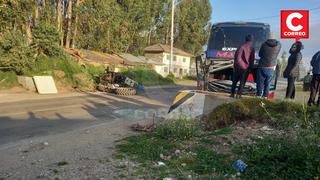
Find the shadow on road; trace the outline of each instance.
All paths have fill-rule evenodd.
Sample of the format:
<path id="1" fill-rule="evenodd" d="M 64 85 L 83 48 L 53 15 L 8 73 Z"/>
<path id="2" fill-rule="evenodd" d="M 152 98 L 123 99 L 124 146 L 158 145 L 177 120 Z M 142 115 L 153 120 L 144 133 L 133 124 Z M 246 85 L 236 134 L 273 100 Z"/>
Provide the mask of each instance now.
<path id="1" fill-rule="evenodd" d="M 125 97 L 121 97 L 112 95 L 96 94 L 89 93 L 84 96 L 78 97 L 67 97 L 47 100 L 43 101 L 35 100 L 36 101 L 29 100 L 25 102 L 0 104 L 0 108 L 4 113 L 0 114 L 0 145 L 18 140 L 25 139 L 37 136 L 41 136 L 60 133 L 101 123 L 113 121 L 120 119 L 129 121 L 135 119 L 141 119 L 141 120 L 152 117 L 153 113 L 158 113 L 162 109 L 167 109 L 165 105 L 141 96 Z M 10 114 L 8 115 L 1 116 L 4 114 Z"/>

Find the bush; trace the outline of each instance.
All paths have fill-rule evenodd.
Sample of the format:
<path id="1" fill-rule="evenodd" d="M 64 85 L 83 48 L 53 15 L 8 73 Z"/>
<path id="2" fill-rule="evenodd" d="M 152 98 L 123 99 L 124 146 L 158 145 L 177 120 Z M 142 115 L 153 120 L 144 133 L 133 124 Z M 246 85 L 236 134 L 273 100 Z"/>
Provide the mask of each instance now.
<path id="1" fill-rule="evenodd" d="M 195 76 L 191 76 L 187 75 L 189 76 L 185 76 L 184 75 L 183 80 L 192 80 L 196 81 L 197 79 L 197 77 Z"/>
<path id="2" fill-rule="evenodd" d="M 33 29 L 33 42 L 32 46 L 36 51 L 38 55 L 44 54 L 45 55 L 52 57 L 57 57 L 65 55 L 60 45 L 60 37 L 58 32 L 54 26 L 44 23 L 40 23 L 34 28 Z"/>
<path id="3" fill-rule="evenodd" d="M 103 66 L 97 66 L 91 65 L 87 65 L 86 68 L 89 75 L 91 79 L 95 81 L 96 84 L 98 84 L 100 80 L 100 76 L 104 73 L 105 69 L 105 67 Z"/>
<path id="4" fill-rule="evenodd" d="M 224 104 L 219 106 L 210 113 L 206 121 L 206 125 L 209 130 L 222 128 L 232 124 L 239 121 L 254 120 L 262 122 L 267 122 L 275 126 L 284 128 L 287 127 L 294 127 L 295 125 L 304 126 L 307 124 L 306 119 L 310 119 L 309 117 L 313 115 L 317 110 L 313 108 L 307 108 L 302 105 L 293 102 L 285 101 L 272 101 L 264 100 L 256 98 L 246 98 L 230 103 Z"/>
<path id="5" fill-rule="evenodd" d="M 174 84 L 174 81 L 171 79 L 162 77 L 162 76 L 152 69 L 144 67 L 136 67 L 123 72 L 134 80 L 146 86 L 159 85 L 163 85 Z"/>
<path id="6" fill-rule="evenodd" d="M 9 31 L 11 32 L 7 32 L 2 36 L 0 36 L 0 67 L 3 67 L 16 72 L 16 73 L 20 75 L 23 74 L 31 68 L 33 63 L 35 61 L 33 57 L 34 53 L 28 46 L 26 42 L 26 40 L 20 31 Z"/>
<path id="7" fill-rule="evenodd" d="M 175 77 L 173 73 L 169 73 L 166 77 L 166 78 L 174 80 L 175 78 Z"/>
<path id="8" fill-rule="evenodd" d="M 11 71 L 6 72 L 0 71 L 0 89 L 11 88 L 17 85 L 18 85 L 18 83 L 17 76 L 15 72 Z"/>

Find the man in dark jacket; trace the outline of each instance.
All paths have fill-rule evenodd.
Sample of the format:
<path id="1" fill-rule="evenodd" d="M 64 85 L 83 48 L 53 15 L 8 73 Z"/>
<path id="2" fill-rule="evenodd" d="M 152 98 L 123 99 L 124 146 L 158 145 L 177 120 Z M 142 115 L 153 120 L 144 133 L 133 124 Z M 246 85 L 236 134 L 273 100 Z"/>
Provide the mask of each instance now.
<path id="1" fill-rule="evenodd" d="M 288 59 L 288 63 L 283 75 L 284 75 L 284 77 L 288 79 L 287 89 L 286 94 L 286 98 L 289 99 L 294 99 L 295 97 L 295 82 L 299 76 L 300 70 L 300 65 L 302 58 L 301 50 L 303 49 L 303 46 L 301 42 L 300 41 L 296 41 L 292 46 L 289 52 L 290 54 L 289 58 Z"/>
<path id="2" fill-rule="evenodd" d="M 240 80 L 240 85 L 237 92 L 237 97 L 241 97 L 241 92 L 246 82 L 250 71 L 254 63 L 255 57 L 255 51 L 253 47 L 252 48 L 253 40 L 254 39 L 252 35 L 247 35 L 245 39 L 245 43 L 240 46 L 235 53 L 234 64 L 233 80 L 231 92 L 231 97 L 235 97 L 236 90 L 237 84 Z"/>
<path id="3" fill-rule="evenodd" d="M 267 41 L 263 43 L 260 49 L 259 54 L 260 58 L 257 73 L 257 91 L 256 96 L 261 97 L 263 90 L 263 97 L 266 98 L 269 96 L 270 85 L 275 72 L 275 71 L 277 64 L 277 58 L 281 48 L 281 46 L 280 42 L 275 39 L 268 39 Z"/>
<path id="4" fill-rule="evenodd" d="M 311 65 L 313 69 L 312 71 L 313 75 L 311 83 L 311 90 L 310 97 L 308 103 L 309 106 L 314 105 L 315 105 L 315 101 L 318 90 L 319 92 L 320 78 L 320 51 L 313 56 L 311 63 Z M 319 98 L 318 96 L 317 106 L 319 106 L 320 104 L 320 91 L 319 94 Z"/>

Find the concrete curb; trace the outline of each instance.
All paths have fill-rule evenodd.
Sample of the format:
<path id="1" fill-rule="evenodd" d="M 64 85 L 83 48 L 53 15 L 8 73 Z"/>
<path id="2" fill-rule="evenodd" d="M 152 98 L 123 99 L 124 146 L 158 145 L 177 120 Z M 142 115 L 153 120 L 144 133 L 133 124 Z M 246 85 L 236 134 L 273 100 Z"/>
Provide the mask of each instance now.
<path id="1" fill-rule="evenodd" d="M 161 85 L 157 86 L 144 86 L 145 91 L 146 90 L 148 89 L 152 89 L 167 88 L 176 88 L 182 86 L 180 85 Z"/>
<path id="2" fill-rule="evenodd" d="M 164 85 L 150 86 L 144 86 L 144 88 L 145 90 L 150 89 L 166 88 L 171 88 L 186 87 L 196 87 L 196 85 L 190 84 L 175 84 L 173 85 Z"/>

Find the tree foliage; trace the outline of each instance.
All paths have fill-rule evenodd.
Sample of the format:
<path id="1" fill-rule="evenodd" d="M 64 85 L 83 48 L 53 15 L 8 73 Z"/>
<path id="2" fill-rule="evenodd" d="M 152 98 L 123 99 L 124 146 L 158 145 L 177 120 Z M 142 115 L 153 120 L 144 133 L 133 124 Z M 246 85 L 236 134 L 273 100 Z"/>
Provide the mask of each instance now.
<path id="1" fill-rule="evenodd" d="M 33 52 L 32 51 L 28 46 L 25 38 L 20 31 L 10 31 L 1 36 L 0 39 L 0 67 L 4 67 L 8 69 L 10 69 L 14 71 L 18 74 L 22 74 L 28 70 L 32 65 L 33 61 L 31 57 L 32 57 Z"/>
<path id="2" fill-rule="evenodd" d="M 37 55 L 42 54 L 49 56 L 58 56 L 62 54 L 60 44 L 59 46 L 60 37 L 59 39 L 59 34 L 56 28 L 53 26 L 49 24 L 43 23 L 39 23 L 33 30 L 33 43 L 32 47 L 36 49 Z"/>
<path id="3" fill-rule="evenodd" d="M 210 19 L 211 15 L 211 8 L 209 0 L 184 0 L 178 5 L 177 12 L 177 16 L 178 16 L 176 24 L 177 28 L 176 29 L 176 34 L 175 38 L 176 46 L 182 49 L 184 49 L 193 54 L 197 54 L 202 51 L 202 47 L 207 41 L 208 35 L 210 28 L 210 24 L 208 23 Z"/>
<path id="4" fill-rule="evenodd" d="M 0 35 L 1 43 L 0 56 L 1 66 L 20 66 L 14 69 L 21 74 L 28 66 L 28 63 L 34 61 L 41 54 L 49 57 L 61 55 L 63 45 L 67 48 L 71 47 L 89 49 L 111 53 L 117 53 L 124 52 L 143 55 L 143 51 L 146 46 L 158 43 L 166 44 L 170 44 L 171 14 L 171 4 L 173 0 L 72 0 L 0 0 Z M 174 35 L 175 46 L 193 54 L 199 53 L 205 45 L 210 25 L 211 8 L 209 0 L 175 0 L 176 6 Z"/>
<path id="5" fill-rule="evenodd" d="M 79 8 L 80 16 L 79 29 L 80 33 L 78 37 L 79 47 L 93 49 L 108 52 L 127 52 L 135 54 L 143 54 L 143 49 L 148 45 L 159 43 L 170 44 L 171 9 L 171 1 L 165 0 L 157 0 L 159 1 L 147 0 L 143 1 L 139 0 L 113 0 L 107 1 L 85 0 Z M 187 51 L 195 54 L 200 52 L 207 41 L 208 31 L 210 26 L 209 22 L 211 14 L 211 7 L 208 0 L 185 0 L 176 5 L 177 10 L 175 16 L 175 46 Z"/>

